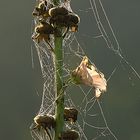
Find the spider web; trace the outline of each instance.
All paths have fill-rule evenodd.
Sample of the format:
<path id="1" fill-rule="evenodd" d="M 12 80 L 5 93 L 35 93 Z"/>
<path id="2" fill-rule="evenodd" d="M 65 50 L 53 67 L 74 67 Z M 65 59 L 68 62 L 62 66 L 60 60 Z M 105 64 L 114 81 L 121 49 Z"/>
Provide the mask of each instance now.
<path id="1" fill-rule="evenodd" d="M 128 78 L 130 78 L 130 73 L 137 78 L 140 79 L 140 76 L 133 66 L 125 59 L 122 52 L 118 41 L 112 28 L 103 6 L 101 0 L 89 0 L 86 8 L 84 7 L 82 11 L 80 8 L 79 13 L 88 18 L 86 19 L 92 22 L 89 22 L 94 30 L 83 30 L 81 33 L 81 29 L 79 26 L 79 32 L 75 37 L 75 33 L 68 33 L 65 38 L 63 42 L 63 52 L 64 56 L 63 73 L 63 78 L 65 82 L 70 76 L 70 72 L 76 68 L 80 63 L 84 55 L 88 56 L 86 50 L 88 50 L 88 46 L 92 42 L 95 46 L 99 46 L 103 45 L 111 51 L 113 58 L 114 56 L 115 65 L 112 65 L 112 69 L 109 72 L 107 81 L 109 82 L 113 77 L 120 66 L 124 69 L 129 71 L 129 75 Z M 81 85 L 80 86 L 74 85 L 69 85 L 65 92 L 65 107 L 75 107 L 78 111 L 78 119 L 75 124 L 71 124 L 65 121 L 65 129 L 73 129 L 78 131 L 80 136 L 80 140 L 117 140 L 117 138 L 113 132 L 110 129 L 108 125 L 104 114 L 102 105 L 100 100 L 96 99 L 93 93 L 94 89 Z M 44 82 L 43 89 L 42 101 L 38 115 L 50 114 L 54 115 L 55 103 L 56 99 L 55 98 L 54 72 L 54 67 L 53 58 L 52 54 L 48 48 L 46 43 L 44 41 L 39 44 L 35 42 L 35 46 L 37 51 L 40 63 L 43 78 Z M 43 131 L 39 132 L 33 129 L 32 134 L 33 139 L 43 140 L 47 140 L 48 136 Z M 70 0 L 64 3 L 59 4 L 65 7 L 70 11 L 72 11 L 70 4 Z M 53 35 L 50 43 L 52 47 L 54 47 L 53 40 Z M 35 19 L 35 26 L 38 22 L 38 19 Z M 94 65 L 95 65 L 92 60 L 89 61 Z M 99 47 L 100 51 L 103 49 Z M 49 3 L 53 2 L 50 0 Z M 92 48 L 93 52 L 95 50 Z M 83 41 L 86 40 L 86 43 Z"/>

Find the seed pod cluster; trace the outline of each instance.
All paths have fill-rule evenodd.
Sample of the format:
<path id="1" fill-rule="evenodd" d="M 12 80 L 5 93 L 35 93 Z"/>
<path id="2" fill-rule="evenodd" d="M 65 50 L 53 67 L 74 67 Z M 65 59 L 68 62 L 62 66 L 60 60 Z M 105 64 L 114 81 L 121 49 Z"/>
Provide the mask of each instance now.
<path id="1" fill-rule="evenodd" d="M 72 12 L 68 11 L 65 7 L 61 6 L 56 6 L 46 1 L 48 0 L 42 0 L 34 9 L 32 15 L 34 16 L 36 23 L 34 31 L 32 38 L 32 39 L 38 43 L 39 43 L 44 40 L 46 42 L 49 44 L 50 40 L 50 35 L 61 36 L 65 37 L 65 35 L 69 32 L 67 31 L 76 32 L 78 29 L 78 24 L 80 21 L 80 20 L 79 16 Z M 61 28 L 62 33 L 58 32 L 60 31 Z"/>
<path id="2" fill-rule="evenodd" d="M 51 8 L 49 11 L 50 19 L 50 24 L 51 24 L 56 27 L 64 27 L 68 28 L 69 31 L 76 32 L 78 29 L 78 24 L 80 21 L 80 20 L 79 16 L 74 13 L 71 12 L 66 9 L 67 8 L 61 7 L 54 7 L 55 8 Z"/>

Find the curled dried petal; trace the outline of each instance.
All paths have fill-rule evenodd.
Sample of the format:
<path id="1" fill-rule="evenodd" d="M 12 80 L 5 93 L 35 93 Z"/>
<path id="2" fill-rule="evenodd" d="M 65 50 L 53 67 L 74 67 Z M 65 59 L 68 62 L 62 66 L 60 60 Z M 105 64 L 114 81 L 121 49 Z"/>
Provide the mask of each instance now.
<path id="1" fill-rule="evenodd" d="M 88 58 L 85 56 L 80 64 L 73 72 L 73 76 L 75 76 L 78 81 L 77 83 L 80 84 L 82 84 L 96 88 L 95 89 L 95 95 L 97 98 L 100 97 L 101 93 L 106 91 L 107 82 L 105 78 L 104 79 L 104 74 L 98 71 L 97 71 L 96 67 L 92 65 L 88 62 Z"/>

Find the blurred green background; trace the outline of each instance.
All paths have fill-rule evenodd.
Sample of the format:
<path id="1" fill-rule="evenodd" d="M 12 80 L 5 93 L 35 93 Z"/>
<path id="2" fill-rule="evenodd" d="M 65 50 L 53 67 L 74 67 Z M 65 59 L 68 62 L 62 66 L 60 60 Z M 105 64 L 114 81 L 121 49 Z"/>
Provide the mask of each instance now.
<path id="1" fill-rule="evenodd" d="M 0 140 L 30 140 L 31 138 L 29 128 L 33 118 L 39 109 L 41 101 L 42 84 L 41 73 L 35 49 L 33 50 L 35 66 L 33 70 L 32 66 L 31 47 L 32 45 L 34 49 L 31 39 L 33 20 L 31 15 L 35 2 L 36 1 L 18 0 L 12 1 L 1 1 L 0 10 L 1 19 L 0 22 L 0 43 L 1 41 L 0 50 L 0 95 Z M 108 91 L 102 98 L 102 103 L 105 115 L 109 126 L 116 135 L 119 140 L 140 140 L 140 79 L 134 75 L 130 68 L 123 64 L 124 68 L 118 63 L 120 61 L 118 57 L 107 48 L 104 43 L 100 43 L 100 40 L 92 40 L 85 37 L 83 38 L 85 32 L 91 36 L 94 30 L 94 26 L 86 20 L 85 13 L 85 7 L 89 8 L 89 1 L 72 0 L 72 7 L 75 12 L 79 14 L 81 18 L 81 22 L 77 36 L 81 39 L 81 43 L 87 53 L 101 71 L 108 77 L 114 68 L 118 65 L 117 70 L 108 83 Z M 139 63 L 140 55 L 139 56 L 140 49 L 140 41 L 139 37 L 140 31 L 140 0 L 119 0 L 115 1 L 109 0 L 105 0 L 103 4 L 120 44 L 123 53 L 127 59 L 140 74 L 140 61 Z M 90 34 L 91 28 L 93 29 Z"/>

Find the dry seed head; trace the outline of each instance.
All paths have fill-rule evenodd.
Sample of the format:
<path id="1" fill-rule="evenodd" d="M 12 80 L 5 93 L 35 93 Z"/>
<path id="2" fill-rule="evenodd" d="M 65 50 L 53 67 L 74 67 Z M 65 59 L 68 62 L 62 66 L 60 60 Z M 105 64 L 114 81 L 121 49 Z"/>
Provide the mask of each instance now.
<path id="1" fill-rule="evenodd" d="M 64 117 L 65 121 L 70 121 L 70 123 L 72 123 L 76 122 L 78 114 L 78 111 L 74 108 L 65 108 L 64 111 Z"/>
<path id="2" fill-rule="evenodd" d="M 63 132 L 62 133 L 60 139 L 61 140 L 77 140 L 79 137 L 79 133 L 77 131 L 73 130 L 68 130 Z"/>
<path id="3" fill-rule="evenodd" d="M 49 15 L 52 17 L 56 17 L 58 15 L 67 15 L 68 14 L 68 10 L 66 8 L 62 7 L 54 7 L 49 10 Z"/>
<path id="4" fill-rule="evenodd" d="M 37 125 L 50 128 L 54 128 L 55 126 L 55 121 L 53 116 L 49 115 L 37 115 L 34 119 L 34 121 Z"/>

